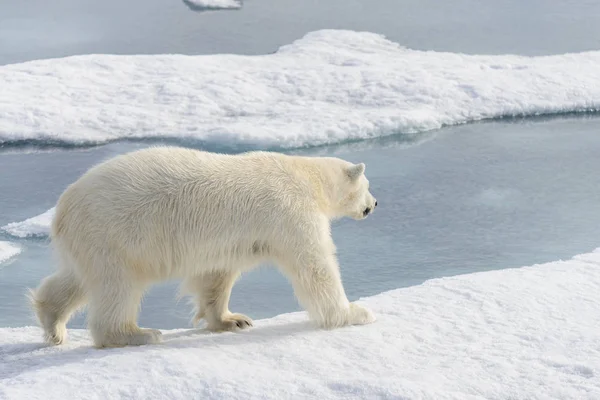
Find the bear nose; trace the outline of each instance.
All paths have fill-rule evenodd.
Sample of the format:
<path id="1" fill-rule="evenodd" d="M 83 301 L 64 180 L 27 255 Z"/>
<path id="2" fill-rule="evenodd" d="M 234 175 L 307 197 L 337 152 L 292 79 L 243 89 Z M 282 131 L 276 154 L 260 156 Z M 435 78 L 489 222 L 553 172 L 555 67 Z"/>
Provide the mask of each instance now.
<path id="1" fill-rule="evenodd" d="M 375 208 L 378 204 L 378 203 L 376 200 L 375 204 Z"/>

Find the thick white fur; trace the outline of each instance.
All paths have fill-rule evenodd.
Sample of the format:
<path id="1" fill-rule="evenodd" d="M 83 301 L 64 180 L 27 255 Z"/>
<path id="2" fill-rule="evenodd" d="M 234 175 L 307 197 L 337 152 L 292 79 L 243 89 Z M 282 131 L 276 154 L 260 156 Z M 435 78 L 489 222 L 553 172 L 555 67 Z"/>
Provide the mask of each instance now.
<path id="1" fill-rule="evenodd" d="M 343 217 L 364 219 L 377 205 L 369 190 L 363 164 L 353 164 L 337 158 L 292 156 L 269 152 L 252 152 L 239 155 L 225 155 L 174 147 L 155 147 L 118 156 L 94 167 L 67 188 L 58 201 L 51 231 L 52 241 L 61 261 L 58 271 L 45 279 L 29 296 L 48 341 L 57 345 L 65 340 L 67 321 L 76 309 L 88 304 L 88 324 L 96 347 L 135 345 L 160 342 L 160 331 L 138 328 L 137 315 L 141 298 L 147 287 L 153 283 L 174 278 L 183 279 L 182 290 L 193 297 L 196 308 L 196 321 L 205 318 L 209 330 L 218 331 L 245 328 L 253 324 L 249 317 L 229 312 L 228 306 L 231 289 L 240 273 L 266 261 L 275 263 L 292 284 L 298 301 L 321 328 L 333 328 L 351 324 L 368 324 L 375 319 L 370 311 L 348 301 L 341 281 L 335 246 L 330 235 L 330 220 Z"/>

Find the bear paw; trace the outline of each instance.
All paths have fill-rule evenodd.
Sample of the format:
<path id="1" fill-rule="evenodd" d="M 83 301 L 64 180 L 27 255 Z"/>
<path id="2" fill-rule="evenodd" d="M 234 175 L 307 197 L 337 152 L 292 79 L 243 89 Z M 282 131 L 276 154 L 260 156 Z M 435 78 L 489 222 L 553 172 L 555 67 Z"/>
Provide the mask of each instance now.
<path id="1" fill-rule="evenodd" d="M 54 345 L 60 345 L 66 341 L 67 333 L 65 324 L 57 324 L 44 333 L 44 337 L 47 342 Z"/>
<path id="2" fill-rule="evenodd" d="M 162 340 L 162 333 L 161 331 L 156 329 L 142 328 L 141 330 L 143 335 L 150 341 L 146 343 L 148 344 L 155 343 L 160 343 Z"/>
<path id="3" fill-rule="evenodd" d="M 373 323 L 376 319 L 373 313 L 368 309 L 355 303 L 350 303 L 349 316 L 348 324 L 353 325 L 363 325 Z"/>
<path id="4" fill-rule="evenodd" d="M 101 340 L 97 347 L 112 347 L 135 346 L 150 344 L 157 344 L 162 342 L 162 332 L 155 329 L 139 329 L 135 331 L 127 333 L 114 333 L 109 335 L 105 335 L 105 339 Z"/>
<path id="5" fill-rule="evenodd" d="M 224 331 L 234 331 L 240 329 L 246 329 L 253 326 L 253 322 L 252 319 L 245 315 L 236 313 L 230 313 L 223 316 L 222 320 L 213 322 L 208 324 L 207 328 L 208 330 L 217 332 Z"/>

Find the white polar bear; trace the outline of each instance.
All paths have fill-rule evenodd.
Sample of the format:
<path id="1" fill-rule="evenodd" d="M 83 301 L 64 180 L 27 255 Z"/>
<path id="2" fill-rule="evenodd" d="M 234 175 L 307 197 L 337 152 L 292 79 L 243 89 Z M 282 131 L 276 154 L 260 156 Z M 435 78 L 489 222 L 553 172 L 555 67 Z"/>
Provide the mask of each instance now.
<path id="1" fill-rule="evenodd" d="M 318 326 L 328 329 L 346 325 L 371 323 L 376 319 L 369 310 L 348 301 L 341 281 L 335 246 L 330 235 L 330 220 L 346 216 L 359 220 L 368 216 L 378 204 L 370 192 L 364 164 L 353 164 L 338 158 L 293 156 L 270 152 L 252 152 L 239 155 L 227 155 L 174 147 L 154 147 L 118 156 L 94 167 L 67 188 L 58 201 L 50 237 L 60 259 L 59 271 L 43 280 L 38 288 L 30 292 L 30 299 L 48 342 L 62 344 L 66 335 L 66 324 L 73 312 L 88 303 L 88 325 L 96 348 L 157 343 L 161 340 L 160 330 L 138 328 L 137 315 L 143 292 L 153 283 L 174 278 L 183 279 L 183 293 L 193 296 L 195 307 L 195 322 L 205 318 L 208 330 L 217 331 L 243 329 L 253 325 L 248 316 L 229 312 L 228 305 L 232 287 L 239 274 L 265 261 L 273 262 L 291 282 L 298 300 Z"/>

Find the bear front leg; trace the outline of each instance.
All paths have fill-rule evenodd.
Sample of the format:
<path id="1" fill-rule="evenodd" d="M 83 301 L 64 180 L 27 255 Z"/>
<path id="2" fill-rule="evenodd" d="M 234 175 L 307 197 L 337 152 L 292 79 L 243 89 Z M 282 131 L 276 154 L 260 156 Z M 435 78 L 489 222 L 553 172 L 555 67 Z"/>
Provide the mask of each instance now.
<path id="1" fill-rule="evenodd" d="M 293 262 L 286 260 L 281 263 L 283 271 L 291 282 L 296 296 L 299 302 L 306 310 L 312 320 L 316 322 L 320 328 L 331 329 L 347 325 L 362 325 L 374 322 L 375 318 L 371 311 L 366 308 L 355 303 L 350 303 L 347 298 L 342 283 L 336 256 L 322 252 L 321 254 L 297 256 Z"/>
<path id="2" fill-rule="evenodd" d="M 223 271 L 218 271 L 187 279 L 185 283 L 186 291 L 194 296 L 196 310 L 196 314 L 193 321 L 195 325 L 202 319 L 206 320 L 208 330 L 217 332 L 222 331 L 231 331 L 239 329 L 245 329 L 254 325 L 252 319 L 243 314 L 231 313 L 228 308 L 232 288 L 236 280 L 241 275 L 237 272 Z"/>

